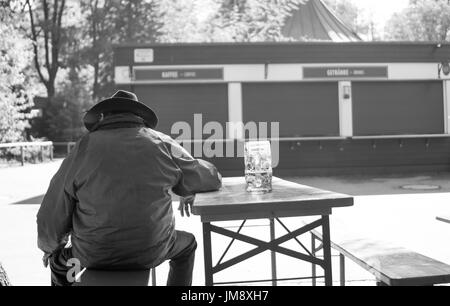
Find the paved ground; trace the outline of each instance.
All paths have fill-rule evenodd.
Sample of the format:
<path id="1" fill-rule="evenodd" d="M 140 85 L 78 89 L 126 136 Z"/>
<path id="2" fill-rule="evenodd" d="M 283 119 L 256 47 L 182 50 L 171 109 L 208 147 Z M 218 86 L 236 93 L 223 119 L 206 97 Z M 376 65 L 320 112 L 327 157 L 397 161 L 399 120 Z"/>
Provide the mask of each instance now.
<path id="1" fill-rule="evenodd" d="M 331 221 L 345 223 L 347 227 L 367 236 L 394 242 L 450 264 L 450 226 L 435 220 L 436 215 L 450 215 L 450 174 L 444 174 L 422 174 L 411 176 L 368 177 L 290 178 L 301 183 L 355 195 L 355 207 L 336 210 Z M 49 273 L 41 264 L 41 253 L 36 246 L 36 235 L 35 216 L 50 179 L 59 167 L 60 161 L 49 163 L 22 167 L 0 168 L 0 257 L 14 285 L 49 285 Z M 270 277 L 270 254 L 264 253 L 255 258 L 217 275 L 216 281 L 255 279 L 266 279 Z M 178 228 L 193 232 L 197 237 L 199 244 L 194 275 L 194 284 L 203 285 L 203 266 L 201 226 L 199 218 L 195 217 L 189 219 L 178 217 L 177 222 Z M 311 266 L 299 264 L 295 261 L 283 256 L 278 256 L 278 269 L 280 277 L 292 277 L 307 276 Z M 347 264 L 348 285 L 374 285 L 372 277 L 355 265 Z M 269 233 L 266 221 L 253 221 L 243 232 L 267 240 Z M 441 189 L 430 192 L 403 190 L 404 185 L 439 185 Z M 213 236 L 213 245 L 216 250 L 224 249 L 229 241 L 225 238 Z M 231 249 L 228 258 L 252 248 L 242 243 Z M 166 264 L 157 269 L 158 283 L 164 284 L 168 268 Z M 289 219 L 286 224 L 293 227 L 297 224 L 297 219 Z M 216 251 L 213 258 L 217 260 L 220 254 Z M 309 285 L 310 281 L 303 281 L 301 285 Z M 291 282 L 286 285 L 297 285 L 299 282 Z M 299 247 L 293 243 L 288 243 L 293 248 Z M 227 223 L 227 226 L 238 226 L 234 223 Z M 339 280 L 335 270 L 335 281 Z M 339 265 L 335 261 L 334 268 Z M 283 229 L 276 229 L 281 233 Z"/>

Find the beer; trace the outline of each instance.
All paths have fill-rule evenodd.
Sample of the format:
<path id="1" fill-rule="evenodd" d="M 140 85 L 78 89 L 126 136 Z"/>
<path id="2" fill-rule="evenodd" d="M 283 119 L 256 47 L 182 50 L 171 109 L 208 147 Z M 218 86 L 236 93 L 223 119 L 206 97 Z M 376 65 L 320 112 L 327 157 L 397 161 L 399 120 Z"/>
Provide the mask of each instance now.
<path id="1" fill-rule="evenodd" d="M 245 164 L 245 170 L 246 188 L 247 192 L 256 193 L 266 193 L 272 191 L 272 170 L 271 149 L 269 141 L 250 141 L 245 144 L 244 158 Z"/>

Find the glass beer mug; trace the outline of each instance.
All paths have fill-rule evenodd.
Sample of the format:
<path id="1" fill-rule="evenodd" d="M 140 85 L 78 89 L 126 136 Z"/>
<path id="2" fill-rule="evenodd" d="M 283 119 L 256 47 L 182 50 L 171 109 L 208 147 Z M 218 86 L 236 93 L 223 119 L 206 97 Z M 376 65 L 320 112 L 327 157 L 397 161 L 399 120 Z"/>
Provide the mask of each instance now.
<path id="1" fill-rule="evenodd" d="M 245 143 L 244 153 L 246 188 L 247 192 L 256 193 L 267 193 L 272 191 L 272 168 L 271 147 L 269 141 L 250 141 Z"/>

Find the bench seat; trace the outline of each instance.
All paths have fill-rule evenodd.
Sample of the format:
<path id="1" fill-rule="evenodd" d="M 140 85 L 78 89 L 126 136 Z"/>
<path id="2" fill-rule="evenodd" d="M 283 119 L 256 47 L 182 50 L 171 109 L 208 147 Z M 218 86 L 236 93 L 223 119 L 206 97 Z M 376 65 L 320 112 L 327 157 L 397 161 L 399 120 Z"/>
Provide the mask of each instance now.
<path id="1" fill-rule="evenodd" d="M 331 228 L 331 247 L 340 253 L 341 257 L 341 285 L 344 285 L 345 275 L 345 265 L 343 261 L 343 257 L 348 258 L 375 276 L 379 285 L 396 286 L 430 286 L 440 284 L 446 284 L 450 283 L 450 265 L 399 246 L 389 242 L 362 237 L 358 237 L 355 233 L 340 231 L 335 227 Z M 312 233 L 313 239 L 322 240 L 321 233 L 315 230 Z"/>
<path id="2" fill-rule="evenodd" d="M 336 250 L 343 255 L 374 275 L 379 283 L 390 286 L 427 286 L 450 283 L 450 265 L 441 262 L 410 250 L 380 241 L 364 239 L 342 241 L 338 243 L 333 243 L 332 248 Z"/>
<path id="3" fill-rule="evenodd" d="M 156 273 L 154 269 L 148 270 L 136 271 L 132 270 L 128 271 L 109 271 L 97 270 L 85 269 L 79 274 L 77 278 L 80 281 L 73 284 L 76 286 L 147 286 L 156 285 Z"/>

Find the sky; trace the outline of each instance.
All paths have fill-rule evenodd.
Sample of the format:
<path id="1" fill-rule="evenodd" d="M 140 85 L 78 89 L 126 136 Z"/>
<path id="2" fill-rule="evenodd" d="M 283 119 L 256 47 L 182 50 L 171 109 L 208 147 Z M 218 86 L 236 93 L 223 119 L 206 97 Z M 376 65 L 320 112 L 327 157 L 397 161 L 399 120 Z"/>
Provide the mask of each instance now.
<path id="1" fill-rule="evenodd" d="M 409 0 L 352 0 L 356 5 L 363 9 L 369 14 L 373 14 L 373 20 L 380 26 L 384 26 L 385 22 L 391 17 L 393 13 L 400 11 L 408 5 Z"/>

